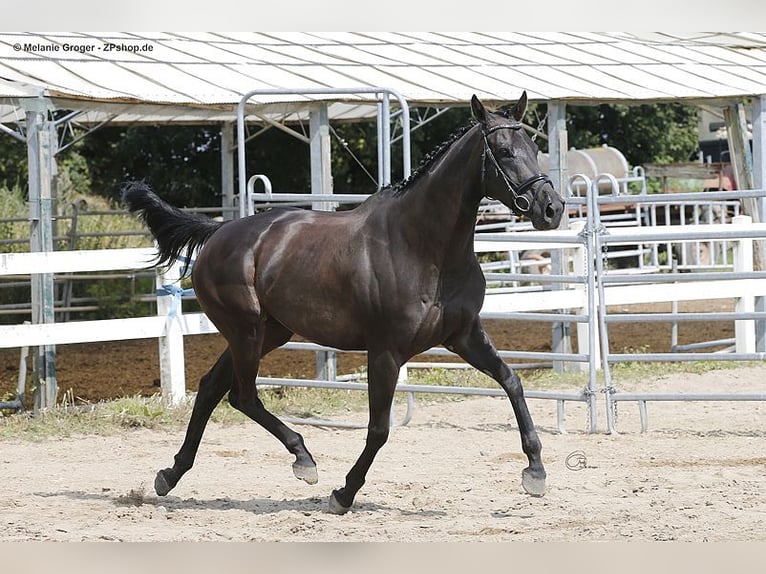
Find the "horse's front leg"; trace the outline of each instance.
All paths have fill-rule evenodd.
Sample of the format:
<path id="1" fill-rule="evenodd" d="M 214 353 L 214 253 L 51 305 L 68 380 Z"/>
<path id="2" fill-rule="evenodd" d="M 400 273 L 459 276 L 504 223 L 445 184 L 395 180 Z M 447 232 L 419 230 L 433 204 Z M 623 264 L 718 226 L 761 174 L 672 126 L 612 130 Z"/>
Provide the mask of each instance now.
<path id="1" fill-rule="evenodd" d="M 390 412 L 398 376 L 400 364 L 389 352 L 373 353 L 371 350 L 368 354 L 368 384 L 369 416 L 368 429 L 365 446 L 359 458 L 347 474 L 344 487 L 333 491 L 329 503 L 329 511 L 336 514 L 344 514 L 349 510 L 357 493 L 365 483 L 366 475 L 377 453 L 388 439 L 390 427 Z"/>
<path id="2" fill-rule="evenodd" d="M 468 329 L 447 341 L 447 348 L 453 351 L 474 367 L 495 379 L 505 391 L 509 398 L 520 430 L 522 449 L 528 458 L 529 466 L 522 471 L 522 485 L 526 492 L 534 496 L 544 496 L 546 473 L 541 458 L 541 444 L 525 400 L 522 385 L 518 376 L 502 359 L 484 330 L 477 316 Z"/>

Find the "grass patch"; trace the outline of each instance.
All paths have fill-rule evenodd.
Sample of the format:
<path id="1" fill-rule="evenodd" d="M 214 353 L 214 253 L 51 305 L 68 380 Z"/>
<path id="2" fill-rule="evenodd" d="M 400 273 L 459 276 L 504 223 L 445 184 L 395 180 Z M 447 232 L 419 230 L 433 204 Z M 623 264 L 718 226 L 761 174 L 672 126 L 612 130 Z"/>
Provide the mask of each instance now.
<path id="1" fill-rule="evenodd" d="M 167 406 L 160 395 L 149 397 L 133 396 L 96 404 L 75 404 L 71 394 L 67 394 L 59 407 L 41 412 L 36 418 L 25 412 L 0 417 L 0 440 L 20 440 L 39 441 L 86 435 L 107 435 L 139 429 L 182 429 L 187 425 L 193 406 L 193 395 L 176 408 Z M 284 387 L 272 388 L 266 387 L 258 391 L 267 409 L 279 416 L 327 418 L 340 420 L 349 413 L 367 412 L 367 395 L 366 391 Z M 747 366 L 729 361 L 700 361 L 680 363 L 661 363 L 635 362 L 613 365 L 612 378 L 616 383 L 654 379 L 674 373 L 698 374 L 713 370 L 728 369 Z M 498 388 L 495 382 L 486 375 L 471 369 L 439 369 L 419 370 L 411 369 L 408 383 L 451 387 Z M 576 371 L 559 374 L 547 369 L 520 373 L 524 387 L 529 390 L 579 391 L 588 385 L 588 373 Z M 246 416 L 232 407 L 224 400 L 216 408 L 211 416 L 211 422 L 224 425 L 250 423 Z M 466 400 L 466 395 L 434 393 L 416 393 L 416 402 L 421 405 Z M 405 404 L 407 394 L 399 392 L 395 397 L 395 405 Z M 598 373 L 598 385 L 603 387 L 603 372 Z"/>

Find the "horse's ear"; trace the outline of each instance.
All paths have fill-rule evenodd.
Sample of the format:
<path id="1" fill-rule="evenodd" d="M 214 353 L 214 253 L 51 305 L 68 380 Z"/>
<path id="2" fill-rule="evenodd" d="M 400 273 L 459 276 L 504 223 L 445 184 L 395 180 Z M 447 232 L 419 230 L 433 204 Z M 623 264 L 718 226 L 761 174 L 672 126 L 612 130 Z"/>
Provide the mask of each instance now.
<path id="1" fill-rule="evenodd" d="M 471 97 L 471 108 L 473 117 L 479 122 L 486 125 L 487 121 L 488 114 L 483 104 L 479 100 L 475 94 Z"/>
<path id="2" fill-rule="evenodd" d="M 522 94 L 521 98 L 517 101 L 512 110 L 512 115 L 517 121 L 521 121 L 524 116 L 526 112 L 527 106 L 527 94 L 525 90 Z"/>

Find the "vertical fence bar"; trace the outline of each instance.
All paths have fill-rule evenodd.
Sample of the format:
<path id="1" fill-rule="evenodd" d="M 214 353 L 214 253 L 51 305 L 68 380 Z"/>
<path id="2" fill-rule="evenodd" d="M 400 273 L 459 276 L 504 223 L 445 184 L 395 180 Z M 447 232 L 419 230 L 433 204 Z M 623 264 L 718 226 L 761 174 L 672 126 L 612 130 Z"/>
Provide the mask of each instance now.
<path id="1" fill-rule="evenodd" d="M 604 280 L 605 268 L 601 237 L 607 231 L 602 224 L 600 216 L 599 193 L 599 184 L 603 175 L 594 180 L 589 195 L 589 213 L 593 211 L 592 224 L 594 229 L 592 242 L 594 278 L 595 286 L 597 293 L 598 308 L 595 312 L 597 316 L 597 326 L 600 342 L 602 365 L 604 384 L 603 390 L 606 398 L 606 410 L 607 432 L 611 434 L 616 433 L 615 424 L 615 404 L 612 398 L 613 389 L 609 361 L 609 343 L 606 319 L 607 311 Z M 613 176 L 605 174 L 607 179 L 612 183 L 614 189 L 617 184 Z"/>
<path id="2" fill-rule="evenodd" d="M 597 399 L 597 391 L 598 387 L 597 374 L 599 369 L 598 356 L 596 350 L 599 346 L 598 342 L 596 274 L 595 261 L 601 256 L 596 244 L 595 238 L 599 231 L 597 223 L 599 219 L 598 214 L 598 206 L 596 198 L 598 190 L 591 185 L 586 191 L 587 203 L 587 215 L 585 235 L 586 239 L 587 275 L 588 329 L 589 378 L 587 393 L 588 394 L 589 432 L 594 433 L 598 430 Z"/>
<path id="3" fill-rule="evenodd" d="M 159 354 L 162 396 L 167 403 L 173 406 L 181 404 L 185 398 L 185 366 L 183 334 L 181 320 L 182 312 L 181 267 L 179 262 L 175 261 L 169 269 L 165 270 L 158 269 L 156 280 L 157 294 L 157 314 L 166 318 L 165 335 L 159 338 Z"/>
<path id="4" fill-rule="evenodd" d="M 755 323 L 751 320 L 736 320 L 735 325 L 735 336 L 736 340 L 735 347 L 737 353 L 755 353 L 756 342 Z M 753 239 L 743 238 L 734 243 L 734 272 L 752 272 L 754 268 L 754 260 Z M 754 296 L 748 294 L 738 298 L 735 309 L 736 313 L 749 313 L 755 310 Z M 745 215 L 734 217 L 733 223 L 746 225 L 752 223 L 752 217 Z"/>

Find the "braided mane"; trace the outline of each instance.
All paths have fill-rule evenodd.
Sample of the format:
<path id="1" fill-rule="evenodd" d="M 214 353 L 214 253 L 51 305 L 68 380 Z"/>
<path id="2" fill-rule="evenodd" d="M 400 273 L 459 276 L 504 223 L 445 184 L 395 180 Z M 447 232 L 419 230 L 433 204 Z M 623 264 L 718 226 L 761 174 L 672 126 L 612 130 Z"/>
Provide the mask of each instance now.
<path id="1" fill-rule="evenodd" d="M 418 180 L 432 163 L 441 156 L 459 139 L 470 129 L 477 123 L 472 122 L 467 125 L 457 129 L 444 141 L 438 145 L 430 152 L 425 155 L 416 169 L 409 177 L 382 189 L 377 193 L 386 192 L 391 193 L 394 197 L 402 195 L 407 192 L 414 182 Z"/>

